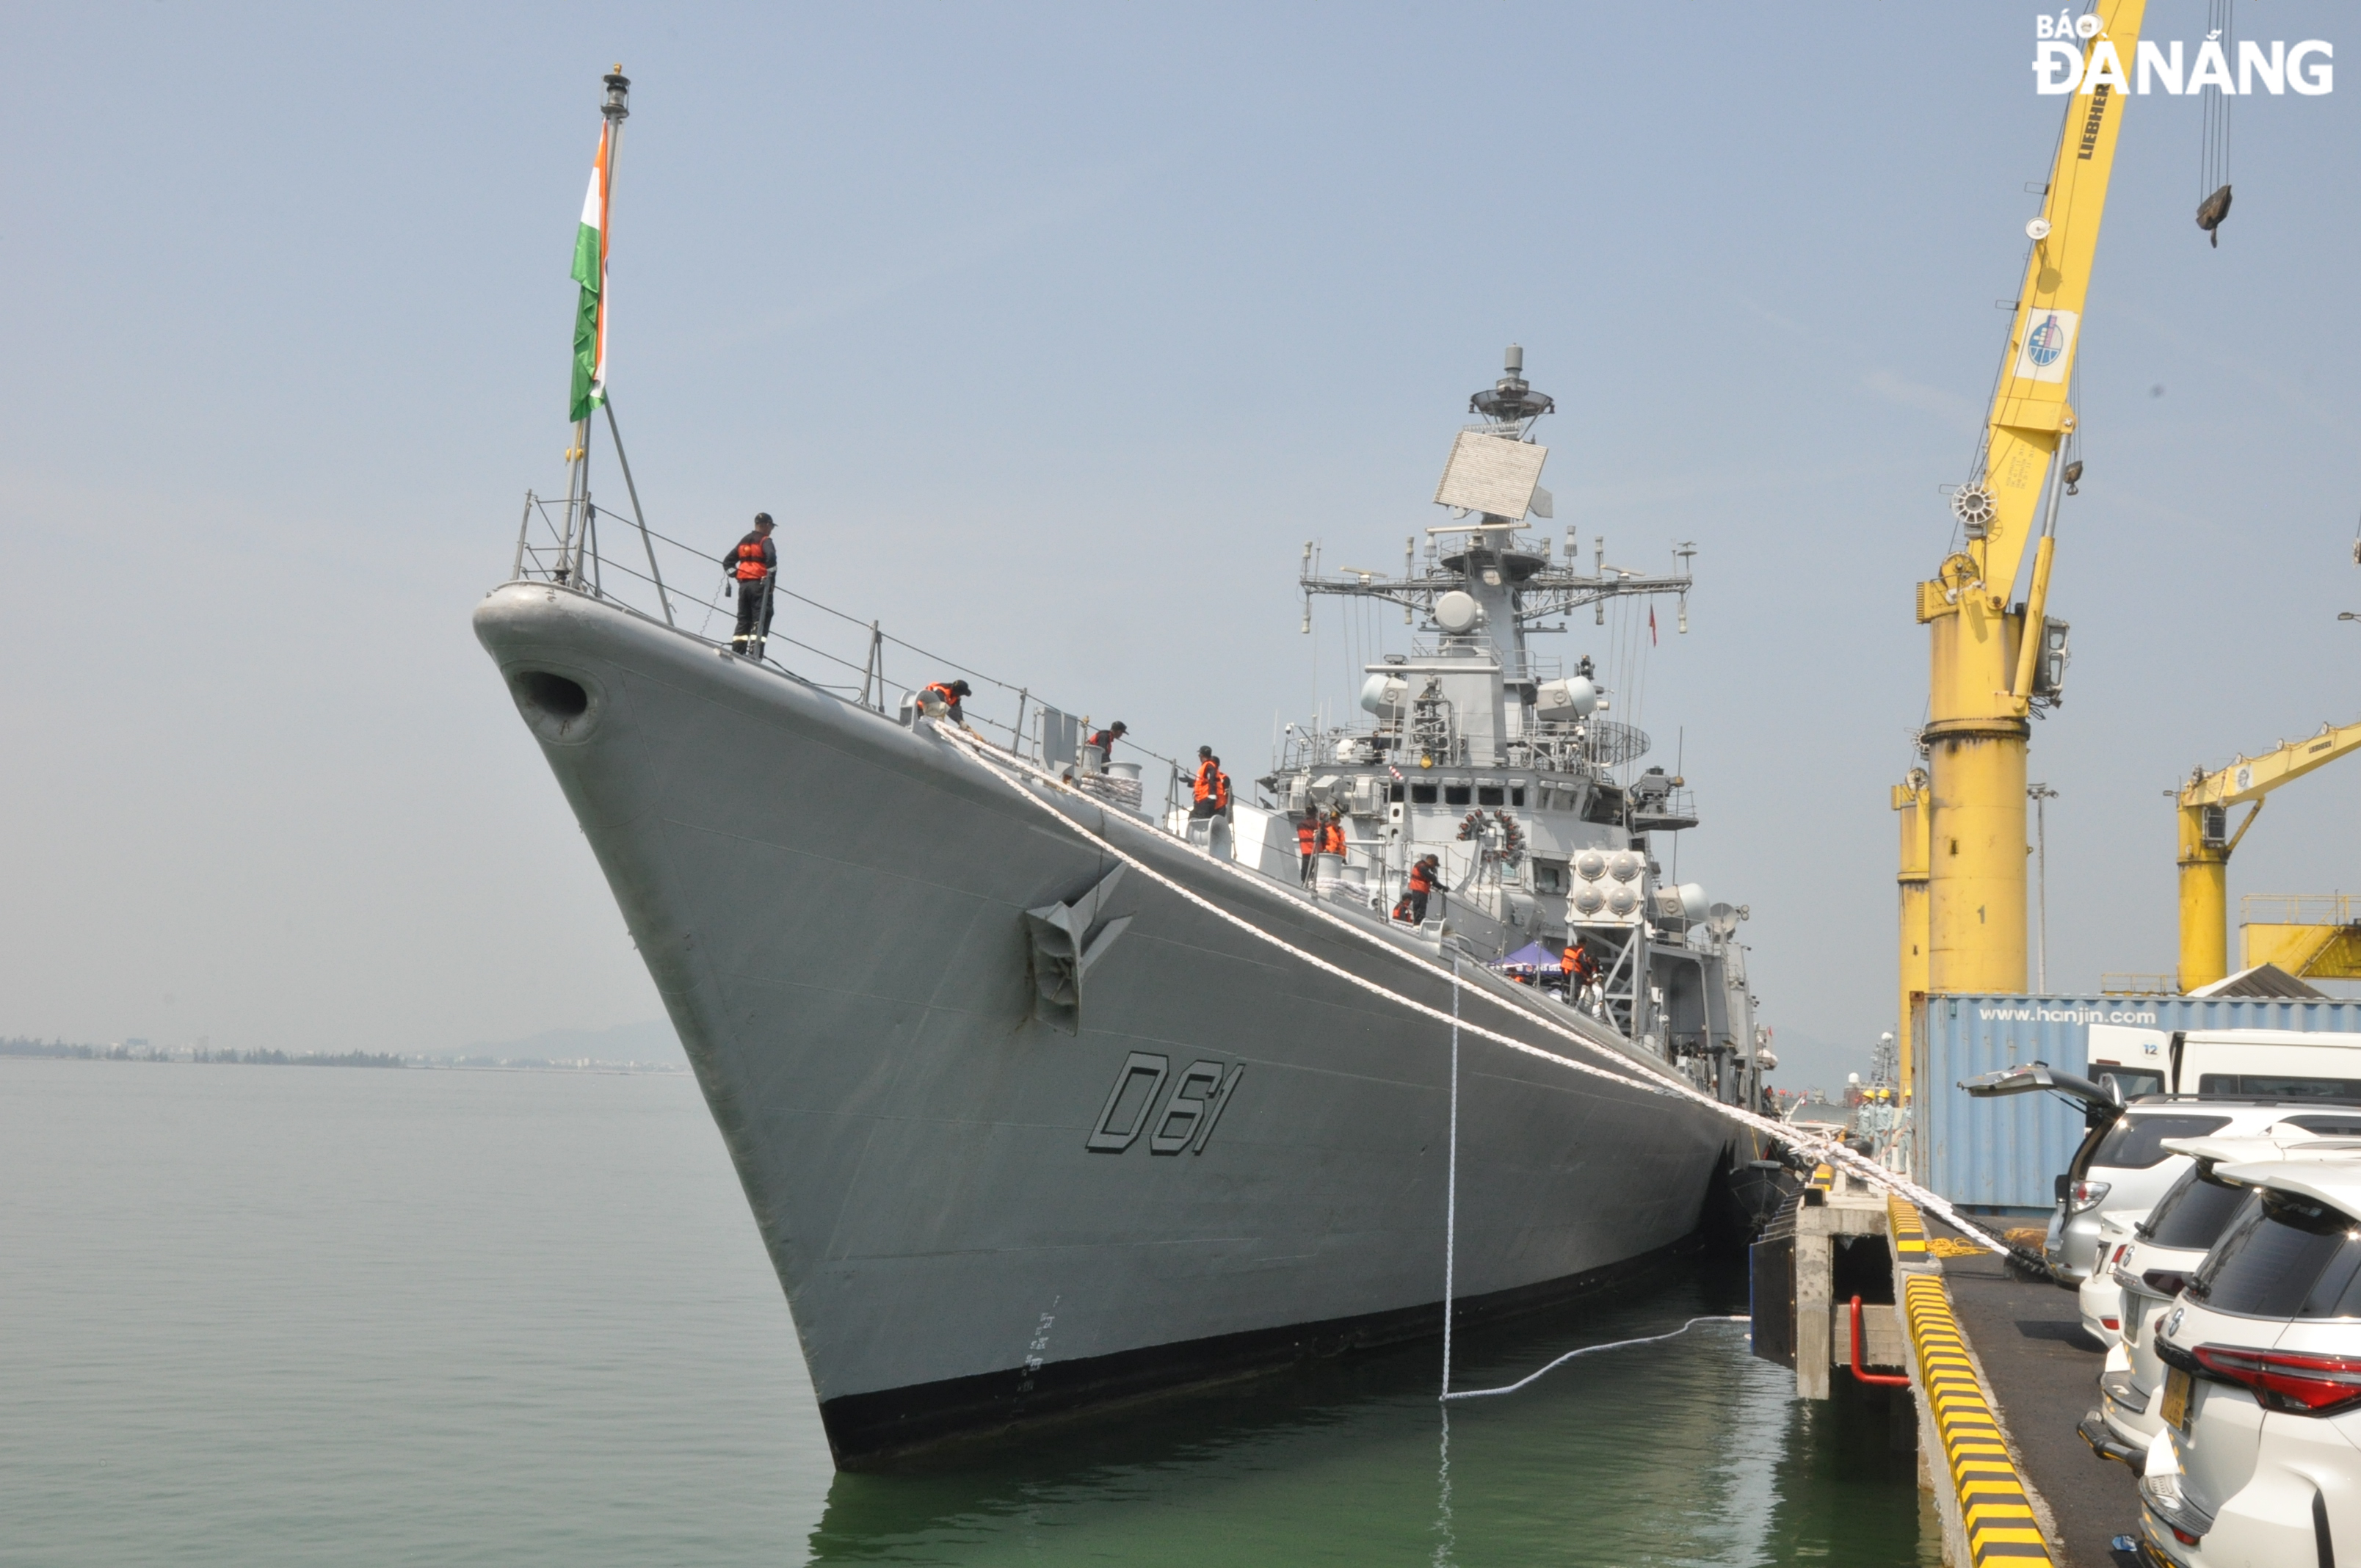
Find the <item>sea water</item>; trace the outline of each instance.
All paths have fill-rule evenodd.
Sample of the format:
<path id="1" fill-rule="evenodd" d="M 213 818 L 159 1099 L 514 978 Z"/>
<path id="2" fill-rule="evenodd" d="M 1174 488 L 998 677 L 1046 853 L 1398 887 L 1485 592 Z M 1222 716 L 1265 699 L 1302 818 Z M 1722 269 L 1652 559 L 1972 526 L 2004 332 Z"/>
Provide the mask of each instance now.
<path id="1" fill-rule="evenodd" d="M 1891 1455 L 1874 1410 L 1795 1401 L 1789 1374 L 1748 1355 L 1743 1323 L 1703 1322 L 1678 1338 L 1573 1360 L 1517 1395 L 1439 1406 L 1439 1343 L 1174 1398 L 891 1474 L 833 1474 L 785 1302 L 701 1099 L 685 1076 L 403 1070 L 0 1058 L 0 1564 L 933 1563 L 1346 1564 L 1933 1564 L 1912 1457 Z M 1573 1346 L 1665 1332 L 1693 1316 L 1744 1310 L 1742 1280 L 1699 1268 L 1554 1320 L 1459 1341 L 1452 1377 L 1463 1389 L 1509 1383 Z"/>

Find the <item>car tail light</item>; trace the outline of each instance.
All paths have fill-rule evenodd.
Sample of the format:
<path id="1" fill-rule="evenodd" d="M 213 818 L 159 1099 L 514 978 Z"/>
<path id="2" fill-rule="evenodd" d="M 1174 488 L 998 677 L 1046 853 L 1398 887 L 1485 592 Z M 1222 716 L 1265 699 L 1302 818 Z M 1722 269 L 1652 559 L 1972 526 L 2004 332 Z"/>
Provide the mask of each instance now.
<path id="1" fill-rule="evenodd" d="M 2108 1182 L 2082 1180 L 2075 1182 L 2069 1190 L 2069 1201 L 2070 1212 L 2079 1213 L 2092 1207 L 2103 1200 L 2112 1188 Z"/>
<path id="2" fill-rule="evenodd" d="M 2196 1546 L 2201 1543 L 2202 1538 L 2184 1530 L 2178 1525 L 2169 1526 L 2176 1541 L 2185 1546 Z"/>
<path id="3" fill-rule="evenodd" d="M 2114 1317 L 2102 1317 L 2100 1321 L 2103 1326 L 2109 1331 L 2120 1331 L 2120 1320 Z"/>
<path id="4" fill-rule="evenodd" d="M 2107 1266 L 2111 1266 L 2121 1262 L 2128 1250 L 2129 1243 L 2118 1245 L 2107 1261 Z"/>
<path id="5" fill-rule="evenodd" d="M 2190 1354 L 2209 1371 L 2253 1390 L 2266 1409 L 2290 1413 L 2318 1415 L 2329 1414 L 2361 1402 L 2361 1358 L 2202 1345 Z"/>
<path id="6" fill-rule="evenodd" d="M 2177 1297 L 2187 1285 L 2187 1275 L 2180 1271 L 2158 1269 L 2144 1272 L 2141 1277 L 2142 1282 L 2149 1288 L 2168 1298 Z"/>

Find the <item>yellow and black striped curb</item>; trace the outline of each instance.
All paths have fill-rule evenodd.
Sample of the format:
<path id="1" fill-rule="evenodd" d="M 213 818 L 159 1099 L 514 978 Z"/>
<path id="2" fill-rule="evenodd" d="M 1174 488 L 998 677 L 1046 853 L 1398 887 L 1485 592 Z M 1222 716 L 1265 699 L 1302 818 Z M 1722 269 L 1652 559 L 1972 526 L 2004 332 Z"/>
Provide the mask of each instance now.
<path id="1" fill-rule="evenodd" d="M 1887 1201 L 1889 1230 L 1893 1249 L 1898 1259 L 1906 1264 L 1923 1262 L 1928 1255 L 1928 1245 L 1921 1217 L 1915 1207 L 1897 1196 L 1889 1195 Z"/>
<path id="2" fill-rule="evenodd" d="M 1905 1312 L 1916 1363 L 1920 1395 L 1933 1416 L 1973 1564 L 2053 1564 L 2031 1507 L 2029 1493 L 2008 1452 L 1994 1411 L 1981 1388 L 1961 1332 L 1938 1277 L 1917 1274 L 1901 1281 Z"/>
<path id="3" fill-rule="evenodd" d="M 1834 1170 L 1828 1164 L 1820 1164 L 1816 1168 L 1806 1185 L 1825 1192 L 1832 1189 L 1834 1179 Z"/>

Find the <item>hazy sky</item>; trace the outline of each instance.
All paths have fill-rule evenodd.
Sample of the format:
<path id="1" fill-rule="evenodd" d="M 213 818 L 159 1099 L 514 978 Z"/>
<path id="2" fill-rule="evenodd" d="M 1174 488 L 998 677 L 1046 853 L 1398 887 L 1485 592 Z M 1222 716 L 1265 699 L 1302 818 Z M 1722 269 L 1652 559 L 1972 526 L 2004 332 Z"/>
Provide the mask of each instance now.
<path id="1" fill-rule="evenodd" d="M 1940 485 L 1966 477 L 2061 104 L 2033 91 L 2033 7 L 999 6 L 198 8 L 28 8 L 12 25 L 0 356 L 0 649 L 5 649 L 0 1034 L 409 1051 L 653 1017 L 659 1006 L 558 792 L 467 624 L 472 602 L 505 575 L 522 490 L 561 488 L 573 234 L 610 61 L 635 81 L 614 209 L 612 384 L 653 521 L 719 550 L 759 506 L 779 516 L 789 584 L 1178 751 L 1202 740 L 1252 762 L 1314 698 L 1350 699 L 1334 613 L 1306 640 L 1292 583 L 1305 539 L 1332 563 L 1387 566 L 1419 527 L 1451 436 L 1511 338 L 1561 411 L 1542 427 L 1559 516 L 1635 567 L 1697 542 L 1693 631 L 1656 651 L 1642 720 L 1684 764 L 1707 821 L 1682 844 L 1680 874 L 1752 909 L 1755 982 L 1801 1084 L 1890 1025 L 1895 825 L 1886 803 L 1923 712 L 1925 639 L 1909 605 L 1949 537 Z M 2327 97 L 2244 97 L 2234 109 L 2235 207 L 2216 250 L 2198 233 L 2199 105 L 2158 94 L 2130 101 L 2081 346 L 2084 485 L 2062 525 L 2053 609 L 2075 625 L 2067 705 L 2036 733 L 2033 774 L 2048 782 L 2052 988 L 2173 964 L 2175 780 L 2361 709 L 2361 576 L 2349 554 L 2361 516 L 2356 77 Z M 2277 796 L 2233 864 L 2234 893 L 2354 886 L 2357 763 Z M 2288 1 L 2240 10 L 2248 37 L 2330 39 L 2361 63 L 2348 9 Z M 2201 39 L 2203 5 L 2156 0 L 2148 36 Z"/>

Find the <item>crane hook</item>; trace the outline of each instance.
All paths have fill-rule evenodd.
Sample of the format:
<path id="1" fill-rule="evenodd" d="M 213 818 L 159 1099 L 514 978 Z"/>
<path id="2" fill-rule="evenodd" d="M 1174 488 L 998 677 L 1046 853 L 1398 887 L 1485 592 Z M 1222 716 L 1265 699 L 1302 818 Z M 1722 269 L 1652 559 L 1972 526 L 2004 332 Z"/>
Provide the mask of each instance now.
<path id="1" fill-rule="evenodd" d="M 2202 202 L 2198 206 L 2195 216 L 2196 225 L 2209 234 L 2209 243 L 2218 248 L 2218 229 L 2228 214 L 2232 203 L 2232 186 L 2225 182 Z"/>

